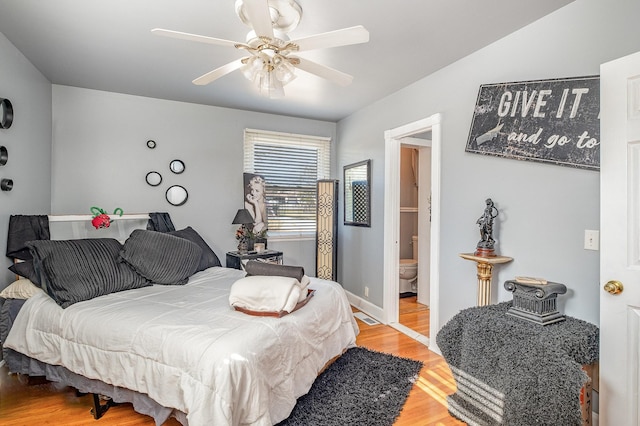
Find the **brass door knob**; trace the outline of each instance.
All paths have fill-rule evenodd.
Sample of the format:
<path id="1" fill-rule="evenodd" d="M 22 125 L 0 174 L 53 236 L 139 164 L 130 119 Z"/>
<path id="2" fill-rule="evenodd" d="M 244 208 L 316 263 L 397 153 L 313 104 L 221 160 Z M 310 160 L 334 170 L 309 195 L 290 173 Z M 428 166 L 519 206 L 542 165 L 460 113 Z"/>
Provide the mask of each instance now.
<path id="1" fill-rule="evenodd" d="M 604 285 L 604 290 L 613 295 L 614 295 L 618 294 L 622 292 L 624 287 L 622 283 L 618 281 L 613 280 L 608 282 Z"/>

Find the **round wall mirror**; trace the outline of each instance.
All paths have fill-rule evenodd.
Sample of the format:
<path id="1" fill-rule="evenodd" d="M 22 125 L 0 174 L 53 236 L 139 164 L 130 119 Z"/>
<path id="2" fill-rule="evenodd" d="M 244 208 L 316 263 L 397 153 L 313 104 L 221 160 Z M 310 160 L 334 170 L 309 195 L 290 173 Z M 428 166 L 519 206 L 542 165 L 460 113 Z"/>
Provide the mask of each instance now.
<path id="1" fill-rule="evenodd" d="M 11 125 L 13 120 L 13 110 L 11 102 L 7 99 L 0 98 L 0 128 L 4 129 L 8 129 Z"/>
<path id="2" fill-rule="evenodd" d="M 148 140 L 147 143 L 146 142 L 148 148 L 152 149 L 156 148 L 156 142 L 153 140 Z"/>
<path id="3" fill-rule="evenodd" d="M 155 171 L 152 171 L 146 174 L 146 181 L 148 185 L 153 186 L 158 186 L 162 182 L 162 178 L 161 174 Z"/>
<path id="4" fill-rule="evenodd" d="M 0 146 L 0 166 L 4 166 L 7 162 L 8 160 L 8 152 L 6 147 L 4 146 Z"/>
<path id="5" fill-rule="evenodd" d="M 13 180 L 11 179 L 2 179 L 0 182 L 0 189 L 3 191 L 11 191 L 13 187 Z"/>
<path id="6" fill-rule="evenodd" d="M 166 194 L 166 198 L 168 202 L 172 205 L 176 206 L 180 206 L 186 203 L 188 196 L 187 190 L 183 187 L 179 185 L 173 185 L 167 189 Z"/>
<path id="7" fill-rule="evenodd" d="M 179 174 L 185 171 L 185 164 L 181 160 L 177 160 L 177 159 L 170 162 L 170 170 L 174 173 Z"/>

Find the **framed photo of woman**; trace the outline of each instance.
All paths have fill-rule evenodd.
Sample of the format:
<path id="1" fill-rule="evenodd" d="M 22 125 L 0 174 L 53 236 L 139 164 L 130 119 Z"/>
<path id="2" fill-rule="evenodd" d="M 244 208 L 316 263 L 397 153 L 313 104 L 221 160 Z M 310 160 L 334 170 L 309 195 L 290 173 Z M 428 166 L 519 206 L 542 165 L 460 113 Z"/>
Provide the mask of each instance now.
<path id="1" fill-rule="evenodd" d="M 259 234 L 265 232 L 268 228 L 268 222 L 266 205 L 265 190 L 266 185 L 264 177 L 260 175 L 251 173 L 243 173 L 244 183 L 244 206 L 251 214 L 254 219 L 253 228 L 253 234 Z"/>

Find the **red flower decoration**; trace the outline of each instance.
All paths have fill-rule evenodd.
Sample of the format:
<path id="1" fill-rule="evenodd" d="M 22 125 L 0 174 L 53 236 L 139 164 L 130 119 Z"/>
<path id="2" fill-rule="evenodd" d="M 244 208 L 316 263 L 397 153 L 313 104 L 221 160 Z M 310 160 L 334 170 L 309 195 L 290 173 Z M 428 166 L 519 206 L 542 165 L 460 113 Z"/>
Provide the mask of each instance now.
<path id="1" fill-rule="evenodd" d="M 102 213 L 102 214 L 95 216 L 92 220 L 92 225 L 97 229 L 104 228 L 108 228 L 110 225 L 111 221 L 110 217 L 106 213 Z"/>
<path id="2" fill-rule="evenodd" d="M 102 209 L 98 207 L 91 207 L 90 209 L 93 214 L 92 224 L 96 229 L 107 228 L 109 227 L 112 220 L 108 214 Z M 122 217 L 124 211 L 120 208 L 116 208 L 114 211 L 114 215 L 117 214 Z"/>

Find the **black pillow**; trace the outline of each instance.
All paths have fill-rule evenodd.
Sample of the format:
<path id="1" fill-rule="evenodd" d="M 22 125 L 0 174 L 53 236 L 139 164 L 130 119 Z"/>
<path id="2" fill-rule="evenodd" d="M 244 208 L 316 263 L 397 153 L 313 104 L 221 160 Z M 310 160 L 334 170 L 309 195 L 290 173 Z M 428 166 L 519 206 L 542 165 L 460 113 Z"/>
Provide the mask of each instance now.
<path id="1" fill-rule="evenodd" d="M 221 266 L 221 262 L 215 253 L 198 233 L 191 227 L 187 227 L 187 228 L 180 230 L 168 232 L 168 234 L 177 236 L 188 240 L 198 245 L 202 251 L 199 264 L 196 272 L 204 270 L 210 267 Z"/>
<path id="2" fill-rule="evenodd" d="M 190 276 L 194 274 L 199 265 L 202 251 L 198 245 L 184 238 L 156 231 L 138 229 L 133 231 L 120 252 L 120 258 L 125 262 L 136 272 L 143 277 L 157 284 L 185 284 Z"/>
<path id="3" fill-rule="evenodd" d="M 304 275 L 304 268 L 300 266 L 294 266 L 274 264 L 253 260 L 247 262 L 244 268 L 248 276 L 256 275 L 273 276 L 279 276 L 296 278 L 300 283 Z"/>
<path id="4" fill-rule="evenodd" d="M 117 261 L 122 246 L 116 239 L 105 238 L 101 239 L 57 240 L 43 240 L 26 242 L 34 259 L 34 267 L 42 287 L 61 307 L 65 308 L 75 303 L 115 292 L 142 287 L 150 285 L 148 281 L 138 275 L 124 264 Z"/>
<path id="5" fill-rule="evenodd" d="M 8 269 L 12 272 L 18 275 L 28 279 L 35 285 L 40 287 L 39 280 L 38 276 L 35 270 L 32 260 L 26 260 L 26 261 L 14 263 Z"/>

